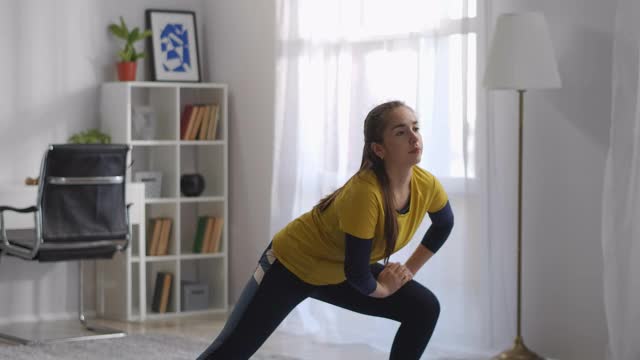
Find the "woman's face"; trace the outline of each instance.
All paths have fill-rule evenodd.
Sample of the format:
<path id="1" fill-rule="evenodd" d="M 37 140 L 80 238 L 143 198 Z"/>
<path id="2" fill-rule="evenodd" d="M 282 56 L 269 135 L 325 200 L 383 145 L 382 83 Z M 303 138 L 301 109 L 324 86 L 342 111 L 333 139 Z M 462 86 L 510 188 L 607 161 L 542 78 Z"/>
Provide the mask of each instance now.
<path id="1" fill-rule="evenodd" d="M 382 144 L 372 144 L 375 153 L 384 160 L 385 164 L 404 165 L 409 167 L 418 164 L 421 159 L 423 144 L 416 117 L 412 110 L 404 106 L 400 106 L 390 111 L 387 117 Z"/>

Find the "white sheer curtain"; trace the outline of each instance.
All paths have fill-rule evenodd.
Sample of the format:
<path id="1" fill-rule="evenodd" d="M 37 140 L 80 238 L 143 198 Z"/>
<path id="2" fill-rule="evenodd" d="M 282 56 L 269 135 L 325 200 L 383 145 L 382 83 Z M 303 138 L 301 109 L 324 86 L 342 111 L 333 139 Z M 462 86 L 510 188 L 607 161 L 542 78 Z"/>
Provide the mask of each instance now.
<path id="1" fill-rule="evenodd" d="M 456 226 L 446 244 L 415 277 L 438 296 L 442 306 L 441 315 L 426 356 L 457 351 L 490 354 L 511 343 L 515 319 L 515 234 L 503 245 L 491 235 L 490 209 L 505 207 L 506 198 L 490 195 L 489 182 L 493 166 L 489 160 L 487 144 L 492 132 L 483 116 L 478 116 L 477 98 L 478 40 L 481 27 L 475 1 L 425 0 L 382 1 L 363 0 L 280 0 L 278 4 L 278 42 L 275 153 L 272 201 L 272 235 L 296 217 L 312 208 L 320 198 L 342 185 L 360 166 L 363 143 L 363 121 L 367 112 L 378 103 L 394 99 L 402 100 L 417 111 L 424 140 L 424 152 L 421 166 L 435 174 L 446 187 L 456 218 Z M 394 322 L 353 313 L 313 300 L 306 300 L 282 323 L 281 330 L 309 334 L 318 341 L 334 343 L 364 343 L 388 352 L 397 327 Z M 391 261 L 404 261 L 416 247 L 430 224 L 428 216 L 410 245 L 392 257 Z"/>
<path id="2" fill-rule="evenodd" d="M 603 216 L 602 237 L 604 268 L 604 298 L 609 334 L 609 360 L 633 360 L 640 359 L 640 281 L 638 277 L 640 273 L 640 55 L 640 24 L 637 19 L 640 15 L 640 4 L 635 0 L 618 0 L 618 6 L 614 36 L 612 120 L 610 132 L 610 146 L 606 166 L 603 197 Z"/>

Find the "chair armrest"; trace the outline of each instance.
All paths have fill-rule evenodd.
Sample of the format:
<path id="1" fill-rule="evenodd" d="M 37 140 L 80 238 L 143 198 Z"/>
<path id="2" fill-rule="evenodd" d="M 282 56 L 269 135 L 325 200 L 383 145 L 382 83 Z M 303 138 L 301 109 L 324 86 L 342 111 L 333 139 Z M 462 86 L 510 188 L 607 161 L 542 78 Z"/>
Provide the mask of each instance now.
<path id="1" fill-rule="evenodd" d="M 38 208 L 36 206 L 32 206 L 25 208 L 17 208 L 9 206 L 0 206 L 0 212 L 7 210 L 21 213 L 25 213 L 34 212 L 38 211 Z"/>
<path id="2" fill-rule="evenodd" d="M 6 210 L 21 213 L 36 213 L 40 210 L 37 206 L 32 206 L 25 208 L 17 208 L 9 206 L 0 206 L 0 254 L 7 252 L 11 254 L 28 260 L 33 259 L 38 250 L 39 245 L 37 237 L 34 241 L 36 246 L 30 250 L 11 244 L 8 239 L 5 225 L 4 212 Z M 41 231 L 37 229 L 37 221 L 34 217 L 34 222 L 37 234 Z M 33 215 L 37 218 L 37 214 Z"/>

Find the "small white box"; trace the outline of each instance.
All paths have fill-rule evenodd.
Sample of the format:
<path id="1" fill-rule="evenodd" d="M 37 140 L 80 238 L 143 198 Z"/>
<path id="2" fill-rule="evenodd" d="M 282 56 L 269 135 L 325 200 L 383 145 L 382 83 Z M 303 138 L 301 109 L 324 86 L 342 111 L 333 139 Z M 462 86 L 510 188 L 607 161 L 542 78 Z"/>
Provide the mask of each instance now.
<path id="1" fill-rule="evenodd" d="M 209 288 L 207 284 L 186 281 L 182 281 L 181 286 L 182 284 L 181 305 L 182 311 L 186 311 L 205 310 L 209 307 Z"/>
<path id="2" fill-rule="evenodd" d="M 157 198 L 161 197 L 162 172 L 154 171 L 142 171 L 134 173 L 134 182 L 141 182 L 145 184 L 145 198 Z"/>

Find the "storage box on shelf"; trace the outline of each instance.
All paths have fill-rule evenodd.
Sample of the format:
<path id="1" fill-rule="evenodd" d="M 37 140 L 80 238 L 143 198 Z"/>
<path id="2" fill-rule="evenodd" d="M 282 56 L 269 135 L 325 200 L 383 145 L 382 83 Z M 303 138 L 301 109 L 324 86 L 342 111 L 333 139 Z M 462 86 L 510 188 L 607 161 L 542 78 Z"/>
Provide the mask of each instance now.
<path id="1" fill-rule="evenodd" d="M 228 90 L 226 84 L 200 83 L 116 82 L 102 84 L 101 93 L 101 130 L 111 136 L 114 143 L 128 143 L 133 147 L 130 155 L 131 167 L 127 181 L 141 180 L 149 187 L 146 200 L 146 239 L 135 239 L 129 251 L 117 259 L 126 276 L 118 278 L 130 280 L 122 281 L 102 273 L 103 285 L 120 287 L 122 296 L 101 297 L 100 283 L 98 290 L 98 315 L 127 320 L 142 320 L 184 314 L 227 311 L 228 277 L 228 141 L 227 106 Z M 184 283 L 206 288 L 206 308 L 195 310 L 181 305 Z M 181 179 L 182 175 L 189 175 L 183 181 L 183 191 L 181 191 Z M 167 297 L 166 289 L 168 283 L 171 289 Z"/>

